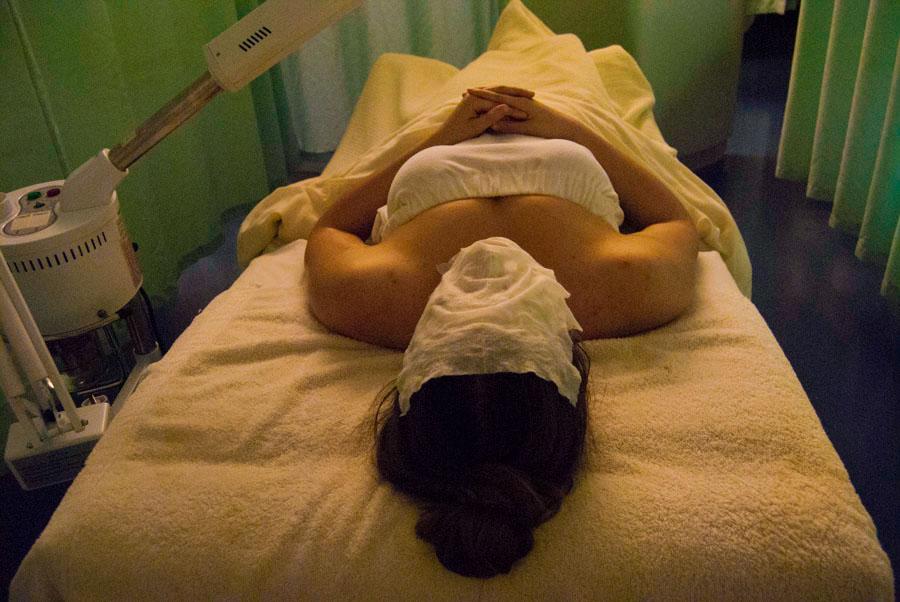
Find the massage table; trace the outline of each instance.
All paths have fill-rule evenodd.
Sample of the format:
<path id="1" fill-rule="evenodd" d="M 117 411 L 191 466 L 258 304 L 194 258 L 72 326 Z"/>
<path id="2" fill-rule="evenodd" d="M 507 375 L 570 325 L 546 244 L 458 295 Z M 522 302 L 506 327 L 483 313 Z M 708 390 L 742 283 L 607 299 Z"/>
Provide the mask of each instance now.
<path id="1" fill-rule="evenodd" d="M 484 580 L 463 577 L 442 568 L 430 546 L 415 537 L 416 506 L 379 479 L 374 463 L 373 418 L 377 393 L 399 373 L 403 354 L 331 333 L 309 313 L 303 257 L 307 243 L 301 234 L 335 188 L 353 181 L 433 126 L 460 88 L 422 100 L 406 78 L 444 78 L 446 85 L 467 85 L 451 67 L 441 70 L 414 57 L 389 57 L 373 70 L 359 105 L 365 110 L 388 97 L 395 112 L 358 110 L 336 155 L 322 176 L 275 192 L 249 216 L 241 232 L 242 256 L 248 266 L 234 284 L 210 303 L 147 374 L 111 424 L 17 572 L 10 590 L 13 599 L 70 600 L 156 599 L 447 600 L 803 600 L 808 599 L 893 600 L 892 571 L 872 523 L 788 361 L 749 297 L 749 266 L 740 236 L 719 198 L 691 196 L 704 188 L 684 172 L 652 123 L 652 97 L 626 56 L 616 49 L 585 59 L 609 81 L 609 137 L 662 165 L 696 218 L 707 249 L 699 255 L 696 299 L 687 313 L 668 325 L 636 336 L 584 342 L 591 359 L 589 433 L 584 463 L 558 514 L 535 530 L 535 548 L 507 574 Z M 546 54 L 545 41 L 558 50 L 558 43 L 517 0 L 502 15 L 491 51 Z"/>

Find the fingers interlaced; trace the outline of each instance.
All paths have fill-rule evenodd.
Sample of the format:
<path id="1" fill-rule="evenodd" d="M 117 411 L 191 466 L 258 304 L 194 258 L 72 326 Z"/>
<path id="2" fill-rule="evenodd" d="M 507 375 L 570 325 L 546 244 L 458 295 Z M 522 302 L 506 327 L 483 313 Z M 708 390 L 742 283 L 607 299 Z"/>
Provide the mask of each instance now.
<path id="1" fill-rule="evenodd" d="M 521 120 L 512 119 L 508 117 L 496 121 L 490 128 L 494 133 L 508 133 L 512 134 L 517 133 L 522 133 L 518 130 L 523 126 Z"/>
<path id="2" fill-rule="evenodd" d="M 488 100 L 498 104 L 506 104 L 524 113 L 517 116 L 521 119 L 528 118 L 527 109 L 531 107 L 532 98 L 495 92 L 496 91 L 480 88 L 473 88 L 468 90 L 470 97 L 476 97 Z"/>
<path id="3" fill-rule="evenodd" d="M 481 87 L 474 88 L 474 90 L 483 90 L 496 92 L 496 93 L 527 98 L 533 98 L 535 94 L 534 91 L 516 87 L 500 85 L 487 88 Z M 473 89 L 469 89 L 461 95 L 465 99 Z"/>
<path id="4" fill-rule="evenodd" d="M 511 104 L 500 99 L 496 100 L 485 99 L 472 93 L 471 97 L 473 104 L 473 110 L 478 114 L 484 113 L 501 104 L 506 104 L 509 108 L 509 116 L 510 116 L 516 119 L 523 120 L 528 118 L 528 113 L 511 105 Z"/>
<path id="5" fill-rule="evenodd" d="M 510 86 L 498 85 L 486 89 L 502 94 L 530 98 L 534 96 L 535 92 L 533 91 L 521 88 Z"/>
<path id="6" fill-rule="evenodd" d="M 481 114 L 490 111 L 493 107 L 497 106 L 497 103 L 478 97 L 473 96 L 470 101 L 472 104 L 472 108 L 476 114 Z"/>
<path id="7" fill-rule="evenodd" d="M 528 119 L 529 115 L 524 111 L 511 107 L 509 115 L 513 118 L 520 120 Z"/>

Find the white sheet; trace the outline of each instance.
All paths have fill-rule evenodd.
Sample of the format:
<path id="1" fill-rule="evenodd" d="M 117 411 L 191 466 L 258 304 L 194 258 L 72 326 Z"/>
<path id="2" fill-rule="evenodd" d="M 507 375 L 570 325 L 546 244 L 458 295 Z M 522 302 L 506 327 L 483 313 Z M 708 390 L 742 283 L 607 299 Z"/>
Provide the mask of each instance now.
<path id="1" fill-rule="evenodd" d="M 381 386 L 399 371 L 401 355 L 328 333 L 308 313 L 301 281 L 303 240 L 255 260 L 234 286 L 212 302 L 157 365 L 113 423 L 17 573 L 11 589 L 14 599 L 336 599 L 484 600 L 820 599 L 893 600 L 891 570 L 872 525 L 790 366 L 753 305 L 738 290 L 721 259 L 714 252 L 701 255 L 698 301 L 693 309 L 675 323 L 638 337 L 587 342 L 592 361 L 591 439 L 585 468 L 559 514 L 536 530 L 536 547 L 510 574 L 485 581 L 463 578 L 441 568 L 430 547 L 414 537 L 415 508 L 378 479 L 371 459 L 370 404 Z"/>

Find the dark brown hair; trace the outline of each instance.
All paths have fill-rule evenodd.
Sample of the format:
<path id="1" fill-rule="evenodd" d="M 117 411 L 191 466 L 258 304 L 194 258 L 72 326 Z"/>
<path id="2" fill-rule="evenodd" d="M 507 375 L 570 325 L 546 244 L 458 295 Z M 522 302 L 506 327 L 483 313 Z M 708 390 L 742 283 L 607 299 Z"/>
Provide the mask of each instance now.
<path id="1" fill-rule="evenodd" d="M 438 559 L 447 569 L 466 576 L 486 578 L 509 572 L 514 563 L 528 554 L 533 545 L 532 530 L 558 512 L 563 498 L 571 489 L 584 447 L 587 419 L 589 358 L 578 343 L 573 343 L 573 361 L 582 378 L 577 405 L 560 395 L 556 385 L 531 373 L 521 374 L 505 373 L 441 377 L 429 381 L 412 396 L 409 413 L 400 417 L 397 391 L 394 386 L 380 394 L 376 422 L 376 463 L 381 476 L 398 490 L 411 497 L 421 510 L 415 534 L 434 546 Z"/>

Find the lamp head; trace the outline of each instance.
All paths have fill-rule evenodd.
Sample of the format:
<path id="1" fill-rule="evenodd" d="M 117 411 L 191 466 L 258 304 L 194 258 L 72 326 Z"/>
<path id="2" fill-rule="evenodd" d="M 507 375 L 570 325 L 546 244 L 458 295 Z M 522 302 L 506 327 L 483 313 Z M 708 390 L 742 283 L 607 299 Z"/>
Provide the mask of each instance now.
<path id="1" fill-rule="evenodd" d="M 268 0 L 206 45 L 204 49 L 210 74 L 222 89 L 230 91 L 238 90 L 301 46 L 325 28 L 337 22 L 348 13 L 362 4 L 362 0 Z"/>

